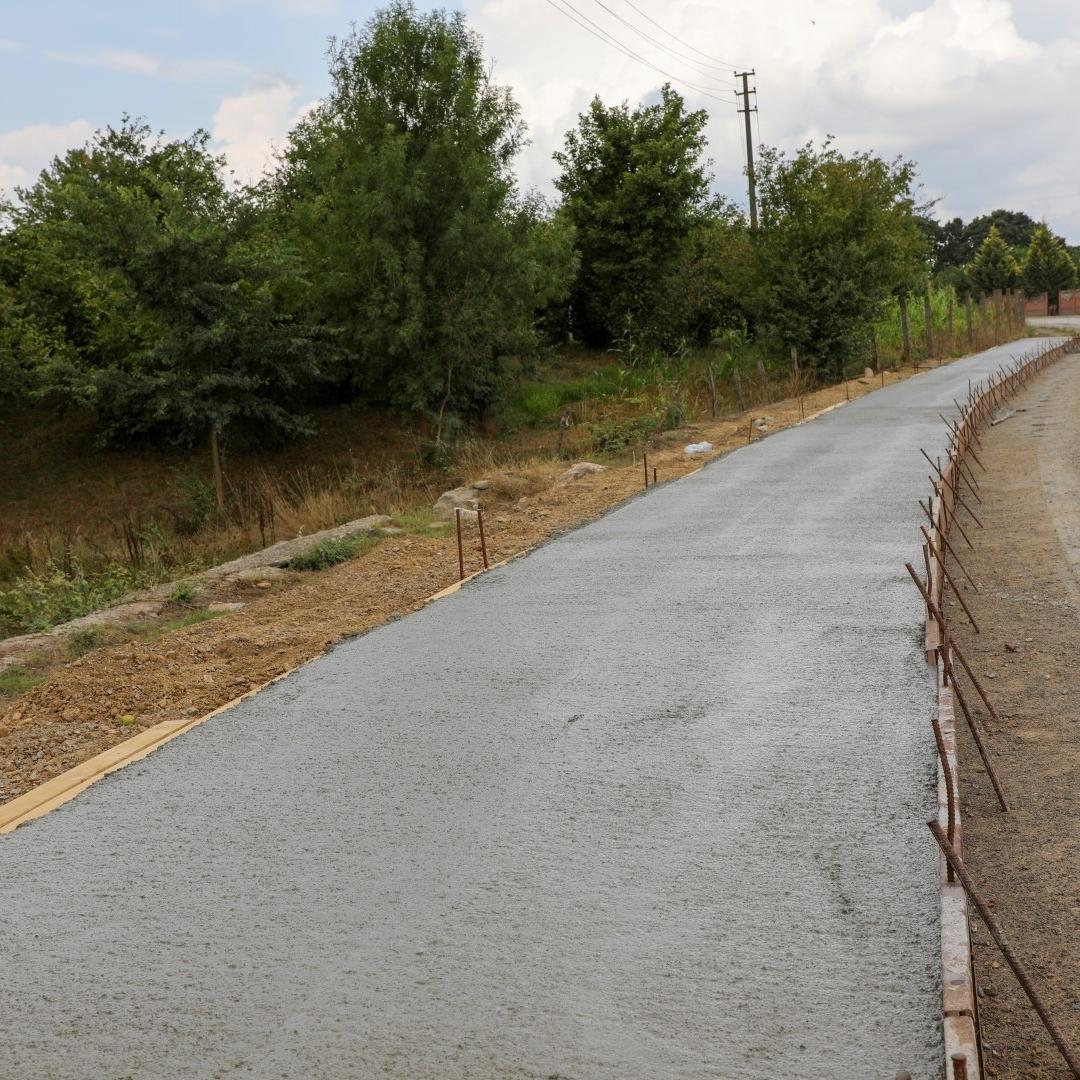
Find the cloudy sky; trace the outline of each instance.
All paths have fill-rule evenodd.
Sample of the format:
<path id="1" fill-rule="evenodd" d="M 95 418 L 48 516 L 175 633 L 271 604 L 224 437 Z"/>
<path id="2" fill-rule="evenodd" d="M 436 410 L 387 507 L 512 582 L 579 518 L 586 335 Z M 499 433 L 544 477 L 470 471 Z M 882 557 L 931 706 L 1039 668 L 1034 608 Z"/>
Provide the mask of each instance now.
<path id="1" fill-rule="evenodd" d="M 670 76 L 692 106 L 710 110 L 710 151 L 718 191 L 742 199 L 742 133 L 732 94 L 732 66 L 755 68 L 759 110 L 754 139 L 789 149 L 831 133 L 843 149 L 867 149 L 917 160 L 926 196 L 939 199 L 938 215 L 969 217 L 999 206 L 1025 210 L 1080 243 L 1075 103 L 1080 97 L 1080 1 L 1071 0 L 674 0 L 458 0 L 483 38 L 498 80 L 513 86 L 533 138 L 519 165 L 523 184 L 551 191 L 552 151 L 594 93 L 609 101 L 647 99 Z M 366 19 L 377 5 L 367 0 L 5 0 L 0 33 L 0 190 L 28 183 L 53 155 L 83 141 L 95 129 L 131 112 L 176 136 L 204 126 L 240 178 L 256 178 L 298 114 L 325 92 L 325 40 Z"/>

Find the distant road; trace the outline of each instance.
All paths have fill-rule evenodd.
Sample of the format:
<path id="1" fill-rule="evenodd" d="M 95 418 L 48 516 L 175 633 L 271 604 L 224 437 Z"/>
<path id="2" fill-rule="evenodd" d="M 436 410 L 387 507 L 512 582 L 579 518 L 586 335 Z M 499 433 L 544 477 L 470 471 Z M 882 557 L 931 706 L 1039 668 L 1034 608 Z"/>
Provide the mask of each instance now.
<path id="1" fill-rule="evenodd" d="M 924 822 L 934 813 L 933 678 L 922 657 L 921 602 L 902 566 L 918 554 L 918 498 L 929 488 L 919 446 L 941 453 L 946 430 L 936 414 L 1019 348 L 1014 344 L 916 377 L 726 457 L 690 478 L 664 486 L 411 616 L 366 635 L 93 787 L 70 804 L 0 840 L 0 1078 L 316 1078 L 660 1080 L 937 1076 L 941 1060 L 937 856 Z"/>

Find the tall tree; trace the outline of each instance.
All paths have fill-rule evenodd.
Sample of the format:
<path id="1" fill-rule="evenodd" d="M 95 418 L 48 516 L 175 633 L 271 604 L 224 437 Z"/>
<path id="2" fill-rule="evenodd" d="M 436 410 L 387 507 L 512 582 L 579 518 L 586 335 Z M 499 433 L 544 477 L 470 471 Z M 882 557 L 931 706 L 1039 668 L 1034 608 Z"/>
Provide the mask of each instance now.
<path id="1" fill-rule="evenodd" d="M 563 193 L 565 209 L 576 229 L 581 263 L 573 294 L 575 321 L 586 340 L 606 346 L 621 333 L 628 320 L 650 336 L 662 337 L 667 326 L 668 293 L 678 270 L 686 238 L 708 209 L 708 177 L 704 160 L 706 112 L 687 112 L 682 97 L 666 84 L 657 103 L 632 110 L 627 103 L 609 107 L 596 97 L 554 157 L 563 170 L 555 185 Z"/>
<path id="2" fill-rule="evenodd" d="M 492 82 L 481 42 L 459 12 L 419 13 L 410 1 L 398 0 L 329 49 L 331 88 L 325 100 L 294 129 L 271 191 L 299 248 L 311 282 L 310 303 L 317 318 L 334 333 L 343 351 L 342 381 L 371 398 L 429 414 L 440 439 L 450 419 L 483 407 L 497 391 L 505 355 L 536 344 L 536 312 L 567 288 L 574 261 L 569 235 L 536 200 L 518 197 L 512 167 L 525 135 L 518 108 L 508 90 Z"/>
<path id="3" fill-rule="evenodd" d="M 972 261 L 967 268 L 967 276 L 973 287 L 981 293 L 990 293 L 997 289 L 1008 289 L 1016 286 L 1019 276 L 1019 267 L 1009 246 L 999 233 L 996 226 L 992 226 L 978 249 Z"/>
<path id="4" fill-rule="evenodd" d="M 296 406 L 296 389 L 316 373 L 313 343 L 280 301 L 292 269 L 279 246 L 266 242 L 251 204 L 223 183 L 220 161 L 209 154 L 205 131 L 175 142 L 153 137 L 145 123 L 126 120 L 120 127 L 101 130 L 83 147 L 55 160 L 33 187 L 19 193 L 10 241 L 22 269 L 18 286 L 27 314 L 65 347 L 52 349 L 43 370 L 43 388 L 67 402 L 95 410 L 109 439 L 151 434 L 176 442 L 220 436 L 240 423 L 265 434 L 290 435 L 308 429 Z"/>
<path id="5" fill-rule="evenodd" d="M 977 251 L 992 230 L 996 230 L 1001 239 L 1013 250 L 1027 247 L 1038 223 L 1025 212 L 997 209 L 989 213 L 972 219 L 965 228 L 966 238 L 972 252 Z"/>
<path id="6" fill-rule="evenodd" d="M 1076 281 L 1077 268 L 1064 244 L 1050 233 L 1045 224 L 1041 224 L 1035 229 L 1020 269 L 1021 280 L 1025 291 L 1030 295 L 1046 293 L 1051 304 L 1056 304 L 1061 290 L 1068 288 Z"/>
<path id="7" fill-rule="evenodd" d="M 886 161 L 866 153 L 846 157 L 828 143 L 819 148 L 810 143 L 789 158 L 774 148 L 763 149 L 758 172 L 762 223 L 756 240 L 757 272 L 754 294 L 757 323 L 771 341 L 775 352 L 785 355 L 791 346 L 797 347 L 805 365 L 837 377 L 852 358 L 868 356 L 870 329 L 889 297 L 926 273 L 930 248 L 919 222 L 913 193 L 914 167 L 909 161 Z"/>

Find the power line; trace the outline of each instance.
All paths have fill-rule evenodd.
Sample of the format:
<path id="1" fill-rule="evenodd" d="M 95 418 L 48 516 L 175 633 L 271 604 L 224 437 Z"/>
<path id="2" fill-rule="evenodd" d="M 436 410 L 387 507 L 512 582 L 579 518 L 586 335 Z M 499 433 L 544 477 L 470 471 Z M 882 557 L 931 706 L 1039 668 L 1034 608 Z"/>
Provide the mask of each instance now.
<path id="1" fill-rule="evenodd" d="M 725 100 L 717 94 L 734 92 L 715 87 L 707 87 L 681 78 L 654 64 L 621 42 L 591 19 L 575 8 L 566 0 L 562 0 L 564 7 L 552 0 L 545 0 L 550 6 L 605 43 L 615 48 L 626 56 L 639 62 L 669 79 L 695 90 L 707 97 L 720 101 Z"/>
<path id="2" fill-rule="evenodd" d="M 687 63 L 694 67 L 707 78 L 715 78 L 715 72 L 727 68 L 711 64 L 705 64 L 691 56 L 674 49 L 639 28 L 601 0 L 594 0 L 599 6 L 642 38 L 656 46 L 671 56 Z M 713 71 L 705 70 L 712 67 Z"/>
<path id="3" fill-rule="evenodd" d="M 704 52 L 669 31 L 630 0 L 624 0 L 625 3 L 654 26 L 673 40 L 677 42 L 707 60 L 726 69 L 740 67 L 738 65 L 711 55 Z"/>

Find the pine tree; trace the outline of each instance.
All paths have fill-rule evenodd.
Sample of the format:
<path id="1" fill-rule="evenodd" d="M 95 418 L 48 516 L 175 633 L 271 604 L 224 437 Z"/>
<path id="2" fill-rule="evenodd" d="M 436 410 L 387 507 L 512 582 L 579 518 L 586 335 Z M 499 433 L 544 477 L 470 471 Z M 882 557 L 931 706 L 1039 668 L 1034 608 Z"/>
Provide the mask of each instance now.
<path id="1" fill-rule="evenodd" d="M 976 253 L 974 258 L 967 268 L 968 279 L 978 292 L 990 293 L 997 289 L 1008 289 L 1016 286 L 1020 273 L 1020 269 L 1009 247 L 994 225 Z"/>
<path id="2" fill-rule="evenodd" d="M 1025 292 L 1031 295 L 1046 293 L 1052 303 L 1060 291 L 1071 286 L 1076 278 L 1076 266 L 1062 242 L 1052 235 L 1045 224 L 1040 224 L 1034 232 L 1021 267 L 1021 278 Z"/>

